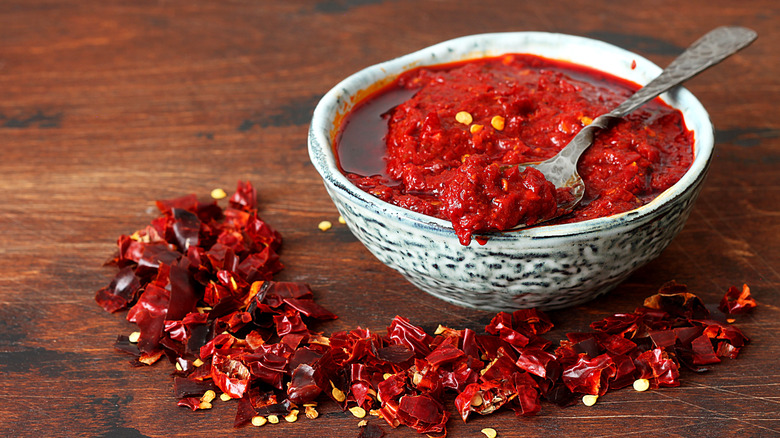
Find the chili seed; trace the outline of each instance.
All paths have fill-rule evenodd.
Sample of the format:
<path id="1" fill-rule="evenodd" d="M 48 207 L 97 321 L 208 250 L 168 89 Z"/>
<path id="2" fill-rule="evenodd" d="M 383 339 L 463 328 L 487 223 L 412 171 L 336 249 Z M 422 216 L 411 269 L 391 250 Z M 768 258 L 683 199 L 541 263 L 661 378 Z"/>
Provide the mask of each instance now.
<path id="1" fill-rule="evenodd" d="M 346 396 L 343 391 L 342 391 L 338 388 L 331 382 L 330 381 L 332 387 L 332 391 L 331 393 L 334 399 L 339 402 L 344 402 L 342 401 L 346 400 Z"/>
<path id="2" fill-rule="evenodd" d="M 251 420 L 251 424 L 254 426 L 258 427 L 262 426 L 268 422 L 268 421 L 265 417 L 261 416 L 253 416 Z"/>
<path id="3" fill-rule="evenodd" d="M 463 124 L 468 125 L 472 123 L 473 119 L 473 118 L 469 112 L 465 111 L 459 111 L 455 116 L 456 121 Z"/>
<path id="4" fill-rule="evenodd" d="M 322 221 L 318 224 L 318 228 L 322 231 L 326 231 L 328 230 L 332 227 L 332 223 L 328 221 Z"/>
<path id="5" fill-rule="evenodd" d="M 284 417 L 285 421 L 286 421 L 290 423 L 297 421 L 299 410 L 295 409 L 293 409 L 289 414 Z"/>
<path id="6" fill-rule="evenodd" d="M 212 408 L 212 404 L 209 402 L 201 401 L 198 407 L 200 409 L 210 409 Z"/>
<path id="7" fill-rule="evenodd" d="M 587 406 L 593 406 L 597 402 L 598 396 L 596 395 L 584 395 L 582 399 L 583 403 Z"/>
<path id="8" fill-rule="evenodd" d="M 211 191 L 211 197 L 218 200 L 227 197 L 227 193 L 222 189 L 221 188 L 217 188 Z"/>
<path id="9" fill-rule="evenodd" d="M 483 129 L 483 125 L 478 124 L 474 124 L 470 126 L 470 132 L 473 134 L 475 134 L 479 132 Z"/>
<path id="10" fill-rule="evenodd" d="M 358 427 L 365 427 L 368 423 L 368 421 L 364 419 L 365 420 L 361 420 L 358 424 Z"/>
<path id="11" fill-rule="evenodd" d="M 193 366 L 198 367 L 202 366 L 205 363 L 199 358 L 198 358 L 194 361 L 193 362 Z"/>
<path id="12" fill-rule="evenodd" d="M 137 343 L 139 341 L 140 337 L 140 332 L 136 331 L 137 332 L 132 332 L 129 336 L 129 342 L 133 343 Z"/>
<path id="13" fill-rule="evenodd" d="M 221 395 L 220 393 L 220 400 L 224 401 L 225 402 L 232 400 L 232 397 L 226 393 L 222 393 Z"/>
<path id="14" fill-rule="evenodd" d="M 484 401 L 482 397 L 479 393 L 478 393 L 473 396 L 473 397 L 470 403 L 471 405 L 472 406 L 477 407 L 482 405 Z"/>
<path id="15" fill-rule="evenodd" d="M 279 419 L 277 415 L 269 415 L 267 418 L 268 422 L 272 424 L 276 424 L 279 423 Z"/>
<path id="16" fill-rule="evenodd" d="M 648 379 L 638 379 L 633 382 L 633 388 L 637 391 L 641 392 L 645 391 L 650 388 L 650 383 Z"/>
<path id="17" fill-rule="evenodd" d="M 488 438 L 496 438 L 497 434 L 497 432 L 495 429 L 491 428 L 484 428 L 480 431 Z"/>
<path id="18" fill-rule="evenodd" d="M 362 407 L 357 406 L 349 408 L 349 410 L 352 414 L 354 416 L 358 418 L 364 418 L 366 415 L 366 411 Z"/>
<path id="19" fill-rule="evenodd" d="M 319 415 L 318 411 L 312 406 L 305 406 L 305 416 L 310 419 L 316 419 Z"/>
<path id="20" fill-rule="evenodd" d="M 499 131 L 503 130 L 505 126 L 505 121 L 504 117 L 497 115 L 491 118 L 491 126 L 495 129 Z"/>
<path id="21" fill-rule="evenodd" d="M 216 395 L 215 391 L 211 390 L 207 390 L 203 395 L 201 398 L 201 401 L 209 403 L 215 399 Z"/>
<path id="22" fill-rule="evenodd" d="M 338 218 L 338 222 L 341 224 L 346 224 L 346 220 L 340 215 Z"/>

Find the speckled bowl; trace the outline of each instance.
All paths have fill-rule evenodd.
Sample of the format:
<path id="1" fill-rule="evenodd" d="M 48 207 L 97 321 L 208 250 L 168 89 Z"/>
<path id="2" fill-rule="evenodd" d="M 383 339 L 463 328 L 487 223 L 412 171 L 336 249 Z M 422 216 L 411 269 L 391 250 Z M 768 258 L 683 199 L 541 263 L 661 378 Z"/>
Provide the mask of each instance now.
<path id="1" fill-rule="evenodd" d="M 379 260 L 398 271 L 417 287 L 441 299 L 458 305 L 494 311 L 533 307 L 548 309 L 567 307 L 587 301 L 611 290 L 638 268 L 659 255 L 683 227 L 707 172 L 713 149 L 713 128 L 705 109 L 691 93 L 681 88 L 661 96 L 665 101 L 682 112 L 688 128 L 695 132 L 695 157 L 692 167 L 679 182 L 645 206 L 622 214 L 571 224 L 544 226 L 519 231 L 492 233 L 484 246 L 474 241 L 468 246 L 461 246 L 449 222 L 406 210 L 382 201 L 354 186 L 338 169 L 333 148 L 334 136 L 344 115 L 362 98 L 410 68 L 509 53 L 527 53 L 587 65 L 643 85 L 661 72 L 661 68 L 642 57 L 604 42 L 569 35 L 533 32 L 517 32 L 474 35 L 452 40 L 364 69 L 341 82 L 325 95 L 315 109 L 310 127 L 308 143 L 310 157 L 335 205 L 353 233 Z"/>

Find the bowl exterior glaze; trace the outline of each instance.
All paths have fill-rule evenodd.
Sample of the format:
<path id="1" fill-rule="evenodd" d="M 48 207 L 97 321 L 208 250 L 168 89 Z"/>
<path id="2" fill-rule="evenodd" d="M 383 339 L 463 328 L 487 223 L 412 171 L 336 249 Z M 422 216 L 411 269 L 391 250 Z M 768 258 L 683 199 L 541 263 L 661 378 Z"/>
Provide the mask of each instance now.
<path id="1" fill-rule="evenodd" d="M 642 57 L 603 42 L 568 35 L 532 32 L 515 32 L 477 35 L 451 40 L 363 70 L 347 78 L 324 96 L 315 110 L 310 128 L 308 142 L 311 161 L 322 177 L 327 191 L 352 232 L 378 259 L 399 272 L 420 289 L 451 303 L 491 311 L 504 311 L 532 307 L 547 309 L 567 307 L 587 301 L 614 288 L 635 270 L 658 256 L 683 228 L 706 175 L 713 149 L 713 129 L 706 111 L 692 94 L 681 87 L 662 96 L 665 101 L 682 112 L 688 128 L 694 131 L 694 164 L 680 181 L 649 204 L 629 212 L 579 223 L 536 227 L 520 231 L 488 233 L 485 246 L 474 241 L 468 246 L 462 246 L 449 223 L 386 203 L 352 185 L 338 169 L 333 148 L 333 139 L 341 117 L 370 90 L 389 82 L 402 72 L 414 67 L 509 53 L 529 53 L 590 66 L 643 85 L 662 70 Z"/>

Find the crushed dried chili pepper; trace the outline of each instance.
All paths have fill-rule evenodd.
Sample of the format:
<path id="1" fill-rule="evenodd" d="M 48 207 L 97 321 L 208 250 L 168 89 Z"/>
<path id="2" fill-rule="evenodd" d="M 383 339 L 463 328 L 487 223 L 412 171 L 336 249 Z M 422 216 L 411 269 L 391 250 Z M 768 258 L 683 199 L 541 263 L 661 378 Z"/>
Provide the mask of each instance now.
<path id="1" fill-rule="evenodd" d="M 568 333 L 556 348 L 542 336 L 554 326 L 546 314 L 534 309 L 498 313 L 480 333 L 470 329 L 457 330 L 440 326 L 432 336 L 402 316 L 395 316 L 384 334 L 361 328 L 333 333 L 329 338 L 309 329 L 310 323 L 338 317 L 315 302 L 313 293 L 307 284 L 273 281 L 273 276 L 284 267 L 279 260 L 280 234 L 257 216 L 256 192 L 250 183 L 240 182 L 224 210 L 214 201 L 202 204 L 195 195 L 156 202 L 162 215 L 144 229 L 118 239 L 118 252 L 107 262 L 119 269 L 109 285 L 96 292 L 96 302 L 111 313 L 128 307 L 127 319 L 139 325 L 139 339 L 119 336 L 114 347 L 137 358 L 134 364 L 152 364 L 164 356 L 175 365 L 174 392 L 178 405 L 194 410 L 211 408 L 210 401 L 201 400 L 206 391 L 222 390 L 224 399 L 239 399 L 233 426 L 242 427 L 258 416 L 283 416 L 326 395 L 346 410 L 376 413 L 392 427 L 404 425 L 426 434 L 446 435 L 446 424 L 450 415 L 445 403 L 447 393 L 455 393 L 455 410 L 465 422 L 471 413 L 486 415 L 507 406 L 523 417 L 539 413 L 542 399 L 565 406 L 583 395 L 593 398 L 645 378 L 651 388 L 680 386 L 680 366 L 702 371 L 723 357 L 736 358 L 749 339 L 721 315 L 712 315 L 703 302 L 683 285 L 670 281 L 632 313 L 614 314 L 591 324 L 591 333 Z M 745 313 L 757 306 L 746 285 L 741 289 L 729 288 L 718 309 L 727 314 Z M 359 436 L 383 436 L 383 430 L 370 424 L 362 429 Z"/>

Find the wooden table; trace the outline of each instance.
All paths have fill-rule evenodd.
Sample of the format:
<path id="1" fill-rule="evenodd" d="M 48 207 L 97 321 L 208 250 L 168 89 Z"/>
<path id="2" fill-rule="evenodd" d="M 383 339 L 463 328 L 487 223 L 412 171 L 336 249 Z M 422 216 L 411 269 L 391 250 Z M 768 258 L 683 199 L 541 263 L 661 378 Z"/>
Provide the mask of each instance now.
<path id="1" fill-rule="evenodd" d="M 518 419 L 510 410 L 464 423 L 454 417 L 449 422 L 450 437 L 478 436 L 481 428 L 494 427 L 501 436 L 780 436 L 780 293 L 780 116 L 780 71 L 776 47 L 780 40 L 780 9 L 775 1 L 765 0 L 738 3 L 659 1 L 625 5 L 603 0 L 575 6 L 557 2 L 362 0 L 259 2 L 159 1 L 137 0 L 130 2 L 5 0 L 0 7 L 0 273 L 0 433 L 5 436 L 358 436 L 358 421 L 332 404 L 322 404 L 320 419 L 232 430 L 235 405 L 217 401 L 213 410 L 194 413 L 176 406 L 168 362 L 137 368 L 111 346 L 116 336 L 134 330 L 121 314 L 108 314 L 94 303 L 94 292 L 108 282 L 113 272 L 101 265 L 113 253 L 116 237 L 144 226 L 157 214 L 152 201 L 192 193 L 205 197 L 217 186 L 232 191 L 238 179 L 251 180 L 258 189 L 262 217 L 284 234 L 282 279 L 310 283 L 318 301 L 341 317 L 322 326 L 326 333 L 361 326 L 382 332 L 397 313 L 432 331 L 440 322 L 451 327 L 481 329 L 493 314 L 451 306 L 422 293 L 376 259 L 336 220 L 337 213 L 307 157 L 306 140 L 309 118 L 319 97 L 344 77 L 361 68 L 450 38 L 481 32 L 531 30 L 562 32 L 602 39 L 637 52 L 662 65 L 705 31 L 727 23 L 757 29 L 760 39 L 749 48 L 687 84 L 707 108 L 716 127 L 717 146 L 709 178 L 685 229 L 659 258 L 637 272 L 611 294 L 590 304 L 550 313 L 557 327 L 552 337 L 587 328 L 589 322 L 615 312 L 631 311 L 669 279 L 686 283 L 707 302 L 716 302 L 730 285 L 749 284 L 761 307 L 738 322 L 752 341 L 738 360 L 726 360 L 705 374 L 683 373 L 683 386 L 641 393 L 627 389 L 609 393 L 593 407 L 544 405 L 539 416 Z M 393 429 L 373 417 L 389 436 L 418 436 L 409 428 Z M 321 219 L 337 223 L 326 233 L 316 229 Z"/>

